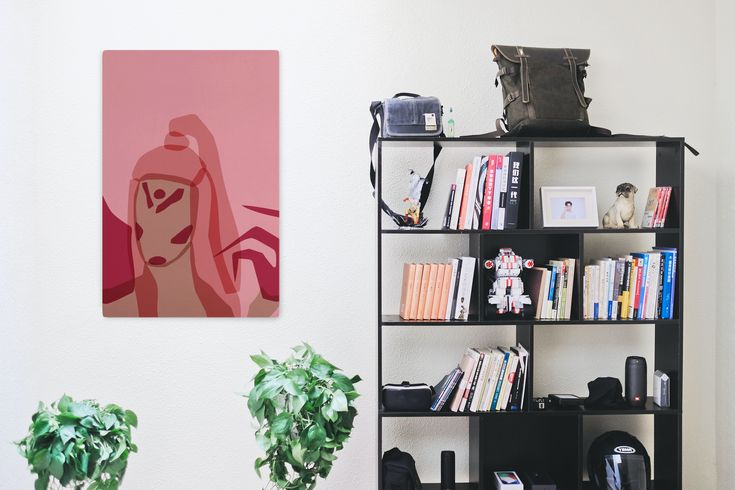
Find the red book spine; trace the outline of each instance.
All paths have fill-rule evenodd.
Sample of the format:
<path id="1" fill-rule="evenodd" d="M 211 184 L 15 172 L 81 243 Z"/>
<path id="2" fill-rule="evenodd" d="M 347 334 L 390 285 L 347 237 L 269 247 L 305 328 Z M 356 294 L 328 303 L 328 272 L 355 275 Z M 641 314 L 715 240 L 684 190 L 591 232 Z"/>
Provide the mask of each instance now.
<path id="1" fill-rule="evenodd" d="M 482 230 L 490 230 L 492 217 L 495 176 L 496 172 L 495 173 L 497 155 L 489 155 L 488 160 L 486 179 L 486 183 L 484 195 L 483 211 L 482 216 Z"/>
<path id="2" fill-rule="evenodd" d="M 638 318 L 638 312 L 640 308 L 641 293 L 643 266 L 643 260 L 638 258 L 636 268 L 636 286 L 634 306 L 634 318 Z"/>
<path id="3" fill-rule="evenodd" d="M 659 227 L 660 218 L 663 210 L 665 194 L 666 192 L 666 187 L 661 187 L 658 196 L 658 200 L 652 227 Z"/>
<path id="4" fill-rule="evenodd" d="M 661 212 L 659 227 L 664 227 L 668 210 L 672 189 L 671 187 L 667 187 L 666 190 L 663 205 L 662 214 Z"/>

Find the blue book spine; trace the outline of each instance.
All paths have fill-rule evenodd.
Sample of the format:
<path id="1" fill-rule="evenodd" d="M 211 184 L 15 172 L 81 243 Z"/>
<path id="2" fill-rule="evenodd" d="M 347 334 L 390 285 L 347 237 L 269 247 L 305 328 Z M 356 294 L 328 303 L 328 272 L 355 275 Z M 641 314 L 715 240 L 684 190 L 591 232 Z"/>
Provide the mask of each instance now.
<path id="1" fill-rule="evenodd" d="M 663 275 L 664 279 L 664 283 L 662 293 L 662 307 L 661 318 L 666 319 L 670 319 L 671 315 L 671 309 L 670 304 L 672 293 L 672 277 L 673 257 L 672 253 L 661 251 L 665 258 Z"/>
<path id="2" fill-rule="evenodd" d="M 670 292 L 669 311 L 669 315 L 668 319 L 673 319 L 674 315 L 674 307 L 675 297 L 674 290 L 676 282 L 677 266 L 677 253 L 674 249 L 672 252 L 672 268 Z"/>
<path id="3" fill-rule="evenodd" d="M 599 318 L 599 304 L 600 303 L 596 302 L 594 304 L 594 314 L 593 316 L 594 320 L 598 320 Z"/>
<path id="4" fill-rule="evenodd" d="M 554 298 L 555 287 L 557 270 L 555 266 L 552 266 L 551 270 L 551 274 L 549 292 L 548 300 L 553 302 Z"/>
<path id="5" fill-rule="evenodd" d="M 507 365 L 509 354 L 505 352 L 500 374 L 499 373 L 498 381 L 492 401 L 490 410 L 492 411 L 496 409 L 496 407 L 500 392 L 503 383 L 505 372 Z"/>

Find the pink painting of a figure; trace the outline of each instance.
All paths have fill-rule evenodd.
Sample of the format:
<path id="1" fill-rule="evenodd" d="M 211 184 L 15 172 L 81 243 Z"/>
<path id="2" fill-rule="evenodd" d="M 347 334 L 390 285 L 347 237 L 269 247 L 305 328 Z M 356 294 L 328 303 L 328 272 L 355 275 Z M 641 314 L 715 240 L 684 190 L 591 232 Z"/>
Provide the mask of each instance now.
<path id="1" fill-rule="evenodd" d="M 217 317 L 277 315 L 279 304 L 279 264 L 277 164 L 277 66 L 271 57 L 249 56 L 266 52 L 114 52 L 105 52 L 103 210 L 103 309 L 105 316 L 204 316 Z M 248 120 L 230 112 L 239 109 L 237 102 L 247 102 L 247 83 L 240 85 L 241 90 L 231 93 L 231 104 L 222 104 L 205 91 L 219 88 L 227 92 L 228 82 L 217 81 L 217 67 L 233 76 L 232 67 L 238 67 L 246 80 L 253 69 L 275 70 L 276 99 L 271 101 L 275 115 L 261 118 L 249 132 Z M 163 104 L 142 104 L 137 98 L 155 100 L 158 83 L 146 88 L 138 77 L 130 77 L 130 70 L 147 70 L 143 78 L 150 78 L 150 63 L 158 61 L 179 67 L 176 90 L 162 90 Z M 150 129 L 160 141 L 142 152 L 131 164 L 112 149 L 122 148 L 119 137 L 141 135 L 139 124 L 148 115 Z M 115 97 L 130 101 L 145 113 L 132 120 L 129 104 L 121 104 Z M 218 139 L 204 118 L 212 119 L 212 125 L 220 128 L 225 149 L 219 150 Z M 209 76 L 194 83 L 184 75 L 198 72 L 205 67 Z M 147 132 L 133 147 L 141 148 L 153 140 Z M 197 109 L 197 112 L 172 115 L 176 109 Z M 262 77 L 253 83 L 255 89 L 269 81 Z M 268 131 L 266 141 L 251 138 Z M 252 145 L 248 147 L 243 133 L 250 134 Z M 250 98 L 268 96 L 261 89 Z M 270 194 L 261 188 L 271 184 Z M 172 77 L 170 69 L 160 76 Z M 132 154 L 127 145 L 122 153 Z M 232 159 L 228 166 L 223 154 Z M 273 143 L 276 148 L 262 148 Z M 119 179 L 129 172 L 126 180 Z"/>

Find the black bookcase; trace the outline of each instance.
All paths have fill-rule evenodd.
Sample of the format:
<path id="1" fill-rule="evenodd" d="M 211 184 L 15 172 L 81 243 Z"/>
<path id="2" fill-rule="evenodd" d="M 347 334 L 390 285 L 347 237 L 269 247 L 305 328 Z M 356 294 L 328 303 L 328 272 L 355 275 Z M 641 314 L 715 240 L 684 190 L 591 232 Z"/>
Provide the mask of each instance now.
<path id="1" fill-rule="evenodd" d="M 584 418 L 602 415 L 639 416 L 653 417 L 654 447 L 648 449 L 654 463 L 654 490 L 674 490 L 682 488 L 682 388 L 684 249 L 684 138 L 618 136 L 607 138 L 434 138 L 402 138 L 380 139 L 377 146 L 377 198 L 382 199 L 381 174 L 384 150 L 405 147 L 442 147 L 445 153 L 457 147 L 514 149 L 525 154 L 519 229 L 502 231 L 457 231 L 433 229 L 395 229 L 394 224 L 384 230 L 380 207 L 377 207 L 378 381 L 378 462 L 387 448 L 383 448 L 383 419 L 390 417 L 469 417 L 468 435 L 470 481 L 459 484 L 457 489 L 493 489 L 492 471 L 531 468 L 543 469 L 553 477 L 559 490 L 592 488 L 589 482 L 584 480 L 583 457 L 587 449 L 583 444 Z M 420 412 L 388 412 L 382 406 L 383 364 L 383 330 L 399 326 L 418 329 L 426 329 L 436 325 L 457 325 L 490 328 L 499 325 L 515 325 L 515 337 L 529 351 L 531 361 L 524 406 L 521 411 L 484 413 Z M 659 408 L 649 399 L 644 408 L 606 411 L 560 410 L 533 411 L 529 409 L 529 400 L 533 394 L 533 371 L 544 368 L 535 363 L 534 329 L 536 325 L 563 324 L 626 329 L 630 325 L 646 324 L 655 330 L 654 363 L 649 362 L 649 387 L 653 370 L 659 369 L 671 375 L 671 408 Z M 534 149 L 549 147 L 568 148 L 598 146 L 617 148 L 634 147 L 655 147 L 655 185 L 673 187 L 666 223 L 663 228 L 619 230 L 567 228 L 544 229 L 534 218 Z M 678 248 L 674 320 L 581 320 L 582 278 L 584 267 L 592 257 L 585 256 L 585 236 L 592 234 L 653 234 L 656 246 Z M 422 234 L 468 235 L 470 254 L 478 259 L 469 322 L 428 321 L 404 321 L 397 315 L 384 315 L 382 306 L 383 272 L 383 240 L 385 234 L 414 234 L 418 240 Z M 570 320 L 548 321 L 509 317 L 498 318 L 484 305 L 489 279 L 482 265 L 483 259 L 495 257 L 499 248 L 509 246 L 541 264 L 558 257 L 575 257 L 579 259 L 575 272 L 574 301 Z M 444 200 L 442 183 L 434 181 L 434 192 Z M 378 463 L 378 487 L 382 488 L 382 468 Z M 429 490 L 439 489 L 439 485 L 430 483 L 423 486 Z"/>

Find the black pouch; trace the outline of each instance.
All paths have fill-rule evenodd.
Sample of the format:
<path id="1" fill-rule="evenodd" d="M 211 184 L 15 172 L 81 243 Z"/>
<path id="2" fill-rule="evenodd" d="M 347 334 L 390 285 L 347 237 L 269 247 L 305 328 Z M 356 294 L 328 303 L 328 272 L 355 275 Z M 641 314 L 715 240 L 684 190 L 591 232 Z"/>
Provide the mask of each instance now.
<path id="1" fill-rule="evenodd" d="M 383 405 L 386 410 L 393 411 L 422 411 L 430 409 L 434 392 L 433 388 L 428 385 L 423 383 L 417 384 L 412 384 L 404 380 L 401 384 L 387 384 L 383 386 L 382 397 Z"/>
<path id="2" fill-rule="evenodd" d="M 382 464 L 383 480 L 382 485 L 383 490 L 420 490 L 422 485 L 415 467 L 415 462 L 413 458 L 410 454 L 400 451 L 397 447 L 383 453 Z"/>

